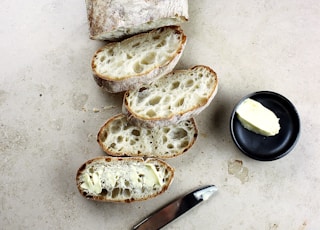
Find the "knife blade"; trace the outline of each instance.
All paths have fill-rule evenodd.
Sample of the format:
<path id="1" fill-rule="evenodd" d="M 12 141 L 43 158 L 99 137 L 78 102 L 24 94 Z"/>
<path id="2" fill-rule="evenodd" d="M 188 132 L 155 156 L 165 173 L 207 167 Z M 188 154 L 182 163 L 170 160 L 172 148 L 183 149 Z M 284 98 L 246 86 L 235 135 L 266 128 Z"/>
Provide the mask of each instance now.
<path id="1" fill-rule="evenodd" d="M 163 227 L 189 210 L 204 201 L 208 199 L 217 191 L 217 187 L 214 185 L 208 185 L 201 188 L 195 190 L 174 200 L 145 218 L 133 227 L 133 230 L 150 230 L 159 229 Z"/>

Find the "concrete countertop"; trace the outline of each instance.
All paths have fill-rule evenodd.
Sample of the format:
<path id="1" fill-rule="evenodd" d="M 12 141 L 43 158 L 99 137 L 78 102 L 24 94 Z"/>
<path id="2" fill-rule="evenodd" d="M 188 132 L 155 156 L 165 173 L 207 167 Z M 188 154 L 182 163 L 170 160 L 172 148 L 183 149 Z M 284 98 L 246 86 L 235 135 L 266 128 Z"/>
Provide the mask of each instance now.
<path id="1" fill-rule="evenodd" d="M 188 37 L 188 44 L 179 63 L 176 68 L 188 68 L 198 64 L 208 65 L 217 72 L 220 83 L 218 94 L 208 108 L 196 118 L 199 126 L 200 135 L 194 146 L 185 155 L 167 161 L 177 170 L 174 181 L 166 193 L 151 200 L 129 204 L 97 203 L 85 199 L 78 193 L 75 182 L 75 175 L 79 166 L 87 160 L 104 154 L 96 142 L 96 135 L 101 125 L 110 117 L 121 112 L 122 94 L 109 94 L 100 90 L 91 76 L 90 61 L 94 52 L 105 43 L 89 39 L 85 2 L 76 0 L 66 1 L 47 0 L 41 1 L 3 0 L 0 12 L 0 35 L 1 65 L 0 94 L 0 157 L 0 223 L 1 229 L 128 229 L 151 212 L 174 198 L 202 185 L 214 184 L 220 189 L 214 197 L 169 225 L 165 229 L 240 229 L 293 230 L 318 229 L 320 217 L 320 156 L 319 152 L 320 110 L 319 104 L 320 72 L 320 2 L 315 0 L 227 1 L 189 1 L 190 21 L 182 26 Z M 301 133 L 297 146 L 286 156 L 276 161 L 264 162 L 254 160 L 241 153 L 232 141 L 229 129 L 229 120 L 233 108 L 240 98 L 258 90 L 269 90 L 285 95 L 296 107 L 301 119 Z"/>

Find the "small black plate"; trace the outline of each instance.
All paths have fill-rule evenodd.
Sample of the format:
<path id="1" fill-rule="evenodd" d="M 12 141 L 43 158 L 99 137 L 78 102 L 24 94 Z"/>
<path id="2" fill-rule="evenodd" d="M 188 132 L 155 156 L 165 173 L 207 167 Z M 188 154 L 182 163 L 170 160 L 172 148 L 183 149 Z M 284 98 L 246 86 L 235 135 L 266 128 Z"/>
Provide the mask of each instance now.
<path id="1" fill-rule="evenodd" d="M 264 161 L 269 161 L 278 159 L 288 154 L 294 147 L 298 139 L 300 131 L 300 122 L 298 113 L 293 104 L 288 99 L 281 95 L 274 92 L 266 91 L 260 91 L 248 95 L 240 100 L 233 110 L 230 122 L 230 128 L 232 137 L 234 142 L 241 151 L 248 156 L 254 159 Z M 280 126 L 280 130 L 278 134 L 274 136 L 268 137 L 254 133 L 244 128 L 239 121 L 235 112 L 238 105 L 248 98 L 254 99 L 259 102 L 267 108 L 274 112 L 279 119 Z"/>

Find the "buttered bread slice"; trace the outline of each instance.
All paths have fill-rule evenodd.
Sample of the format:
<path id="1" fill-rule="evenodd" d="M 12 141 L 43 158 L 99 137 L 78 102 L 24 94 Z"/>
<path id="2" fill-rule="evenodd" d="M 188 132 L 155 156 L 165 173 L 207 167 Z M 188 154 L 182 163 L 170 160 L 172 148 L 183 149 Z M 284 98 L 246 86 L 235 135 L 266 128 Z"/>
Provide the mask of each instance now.
<path id="1" fill-rule="evenodd" d="M 198 130 L 194 119 L 185 120 L 173 125 L 162 127 L 155 127 L 152 129 L 141 127 L 128 123 L 127 117 L 123 114 L 119 114 L 109 119 L 101 128 L 97 136 L 97 140 L 102 149 L 108 154 L 114 156 L 137 156 L 144 157 L 167 158 L 175 157 L 184 153 L 192 147 L 198 135 Z"/>
<path id="2" fill-rule="evenodd" d="M 85 162 L 79 169 L 76 176 L 77 187 L 80 193 L 86 198 L 92 200 L 108 202 L 125 202 L 129 203 L 135 201 L 139 201 L 148 199 L 157 196 L 167 190 L 173 180 L 174 174 L 174 169 L 167 163 L 161 160 L 152 158 L 145 160 L 143 158 L 131 157 L 122 158 L 120 157 L 98 157 Z"/>
<path id="3" fill-rule="evenodd" d="M 115 93 L 137 88 L 142 84 L 147 84 L 168 73 L 171 72 L 176 65 L 180 58 L 184 49 L 187 39 L 181 28 L 176 26 L 170 26 L 157 29 L 149 32 L 136 35 L 123 41 L 110 43 L 100 49 L 95 53 L 91 63 L 94 78 L 98 85 L 110 92 Z"/>
<path id="4" fill-rule="evenodd" d="M 137 89 L 127 91 L 124 96 L 122 109 L 124 114 L 128 115 L 128 120 L 138 126 L 150 127 L 165 126 L 176 123 L 183 120 L 186 120 L 198 114 L 208 106 L 216 94 L 218 89 L 218 79 L 216 73 L 210 68 L 206 66 L 196 66 L 190 69 L 174 71 L 162 77 L 149 85 L 144 85 Z"/>

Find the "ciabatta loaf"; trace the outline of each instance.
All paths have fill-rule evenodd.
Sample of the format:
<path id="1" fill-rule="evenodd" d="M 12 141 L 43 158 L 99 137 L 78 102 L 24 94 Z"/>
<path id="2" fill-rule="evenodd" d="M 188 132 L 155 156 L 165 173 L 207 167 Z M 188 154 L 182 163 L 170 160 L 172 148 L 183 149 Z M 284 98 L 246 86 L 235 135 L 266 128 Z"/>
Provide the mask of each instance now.
<path id="1" fill-rule="evenodd" d="M 136 156 L 145 157 L 168 158 L 175 157 L 184 153 L 193 145 L 198 135 L 198 130 L 194 119 L 185 120 L 173 125 L 162 127 L 157 127 L 150 129 L 133 125 L 127 122 L 127 117 L 123 114 L 119 114 L 109 119 L 101 128 L 97 136 L 97 141 L 103 150 L 110 155 L 115 156 Z"/>
<path id="2" fill-rule="evenodd" d="M 188 20 L 188 0 L 137 0 L 133 1 L 117 0 L 86 0 L 87 13 L 91 40 L 92 39 L 103 40 L 118 40 L 129 36 L 165 26 L 179 25 Z"/>
<path id="3" fill-rule="evenodd" d="M 218 79 L 216 73 L 210 68 L 206 66 L 196 66 L 190 69 L 174 71 L 162 77 L 149 85 L 142 86 L 138 89 L 130 90 L 125 93 L 122 107 L 123 113 L 128 116 L 128 120 L 138 126 L 148 127 L 165 126 L 179 122 L 179 121 L 188 119 L 198 114 L 208 106 L 216 94 L 218 89 Z"/>
<path id="4" fill-rule="evenodd" d="M 169 27 L 164 27 L 145 33 L 140 34 L 119 42 L 110 43 L 97 51 L 92 60 L 92 69 L 94 78 L 98 85 L 113 93 L 124 91 L 137 88 L 142 84 L 147 84 L 168 73 L 175 67 L 183 52 L 186 42 L 186 36 L 180 27 L 173 26 Z"/>
<path id="5" fill-rule="evenodd" d="M 174 174 L 174 169 L 165 162 L 158 159 L 147 159 L 131 157 L 130 158 L 112 157 L 98 157 L 85 162 L 79 169 L 76 176 L 77 187 L 79 191 L 85 198 L 98 201 L 113 202 L 129 202 L 145 200 L 156 196 L 167 190 L 173 180 Z"/>

